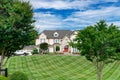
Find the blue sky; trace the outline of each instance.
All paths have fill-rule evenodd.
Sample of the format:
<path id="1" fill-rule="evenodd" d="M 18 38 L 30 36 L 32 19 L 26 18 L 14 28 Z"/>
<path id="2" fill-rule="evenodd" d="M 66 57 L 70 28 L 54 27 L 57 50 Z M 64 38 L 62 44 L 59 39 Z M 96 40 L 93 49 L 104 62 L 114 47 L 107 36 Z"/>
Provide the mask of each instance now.
<path id="1" fill-rule="evenodd" d="M 109 24 L 114 23 L 116 25 L 120 26 L 120 1 L 118 0 L 23 0 L 26 1 L 30 1 L 31 6 L 32 5 L 34 13 L 34 19 L 37 21 L 34 24 L 36 29 L 40 32 L 44 30 L 54 30 L 58 29 L 67 30 L 74 30 L 83 29 L 88 26 L 90 25 L 94 25 L 97 22 L 102 19 L 107 20 L 105 21 Z"/>

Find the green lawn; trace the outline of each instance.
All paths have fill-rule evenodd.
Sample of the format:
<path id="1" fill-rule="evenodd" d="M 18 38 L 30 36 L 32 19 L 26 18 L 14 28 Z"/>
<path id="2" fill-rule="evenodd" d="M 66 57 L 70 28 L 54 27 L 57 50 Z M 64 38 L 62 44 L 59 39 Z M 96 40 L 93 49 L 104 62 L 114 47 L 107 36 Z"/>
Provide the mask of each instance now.
<path id="1" fill-rule="evenodd" d="M 40 55 L 36 56 L 21 56 L 11 57 L 8 61 L 6 65 L 7 68 L 8 66 L 9 71 L 9 75 L 15 71 L 21 71 L 27 74 L 29 78 L 29 80 L 97 80 L 96 78 L 96 74 L 94 66 L 83 57 L 79 56 L 66 56 L 50 55 Z M 114 63 L 106 65 L 103 71 L 103 80 L 120 80 L 120 62 L 116 62 Z"/>

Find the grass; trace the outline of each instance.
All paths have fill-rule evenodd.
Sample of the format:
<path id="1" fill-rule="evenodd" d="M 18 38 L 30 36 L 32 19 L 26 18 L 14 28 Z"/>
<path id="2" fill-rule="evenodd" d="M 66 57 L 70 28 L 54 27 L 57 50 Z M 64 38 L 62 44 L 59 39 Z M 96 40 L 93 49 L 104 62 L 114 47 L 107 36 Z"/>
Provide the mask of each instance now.
<path id="1" fill-rule="evenodd" d="M 29 78 L 29 80 L 97 80 L 96 76 L 96 72 L 94 66 L 88 61 L 83 57 L 79 56 L 68 56 L 50 55 L 38 55 L 40 56 L 34 55 L 36 56 L 21 56 L 11 57 L 8 61 L 6 65 L 7 68 L 8 66 L 9 74 L 9 75 L 16 71 L 21 71 L 27 74 Z M 120 62 L 114 62 L 114 63 L 106 65 L 103 71 L 103 80 L 120 80 Z"/>

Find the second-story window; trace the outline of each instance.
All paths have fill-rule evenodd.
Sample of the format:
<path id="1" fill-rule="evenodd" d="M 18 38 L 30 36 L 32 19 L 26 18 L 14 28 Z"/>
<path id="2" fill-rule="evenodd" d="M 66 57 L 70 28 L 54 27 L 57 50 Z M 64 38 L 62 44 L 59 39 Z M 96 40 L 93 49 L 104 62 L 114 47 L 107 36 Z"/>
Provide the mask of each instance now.
<path id="1" fill-rule="evenodd" d="M 54 43 L 59 43 L 59 39 L 54 39 Z"/>
<path id="2" fill-rule="evenodd" d="M 39 42 L 44 43 L 45 42 L 45 38 L 43 38 L 39 40 L 41 41 Z"/>

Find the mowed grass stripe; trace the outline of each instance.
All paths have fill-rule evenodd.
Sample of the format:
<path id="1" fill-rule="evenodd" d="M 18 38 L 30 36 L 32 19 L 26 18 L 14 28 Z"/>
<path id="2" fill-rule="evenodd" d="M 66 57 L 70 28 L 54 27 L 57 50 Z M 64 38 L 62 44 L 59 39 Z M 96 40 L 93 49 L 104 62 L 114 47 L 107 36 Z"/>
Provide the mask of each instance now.
<path id="1" fill-rule="evenodd" d="M 112 63 L 105 65 L 103 71 L 104 80 L 105 78 L 106 80 L 109 76 L 109 74 L 108 74 L 111 69 L 113 68 L 114 65 L 115 67 L 115 63 Z"/>
<path id="2" fill-rule="evenodd" d="M 120 73 L 120 62 L 115 62 L 115 65 L 110 69 L 108 73 L 111 73 L 108 75 L 110 75 L 108 79 L 107 77 L 107 80 L 111 79 L 111 78 L 116 80 L 119 76 L 118 73 Z M 114 74 L 113 72 L 114 70 Z"/>
<path id="3" fill-rule="evenodd" d="M 114 73 L 118 66 L 116 62 L 110 65 L 106 65 L 110 67 L 104 70 L 107 70 L 105 74 L 104 73 L 104 78 L 102 78 L 106 80 Z"/>
<path id="4" fill-rule="evenodd" d="M 6 65 L 8 67 L 9 73 L 10 74 L 11 74 L 16 71 L 22 71 L 28 75 L 29 79 L 30 80 L 96 80 L 96 72 L 94 66 L 88 61 L 83 57 L 79 56 L 67 56 L 61 55 L 63 56 L 55 55 L 40 55 L 36 56 L 25 56 L 11 57 L 8 61 Z M 113 64 L 106 66 L 104 69 L 105 72 L 104 73 L 103 71 L 104 75 L 103 79 L 106 80 L 119 80 L 120 76 L 120 72 L 119 70 L 120 68 L 119 63 L 113 63 Z M 111 70 L 112 69 L 111 73 L 109 70 Z"/>
<path id="5" fill-rule="evenodd" d="M 62 60 L 63 63 L 65 64 L 64 67 L 63 67 L 60 69 L 64 71 L 64 74 L 70 75 L 71 75 L 71 73 L 69 74 L 70 70 L 72 70 L 71 72 L 74 72 L 74 73 L 72 73 L 72 75 L 75 73 L 79 73 L 83 72 L 81 70 L 83 69 L 83 71 L 87 70 L 85 67 L 85 66 L 89 66 L 89 63 L 88 65 L 84 65 L 84 60 L 79 62 L 80 61 L 76 60 L 78 62 L 75 62 L 75 61 L 68 64 L 69 63 L 64 63 L 67 62 L 66 60 Z M 76 63 L 76 65 L 77 65 L 79 66 L 74 66 L 73 65 L 74 71 L 70 68 L 73 66 L 71 65 L 72 63 Z M 81 63 L 83 63 L 79 65 L 77 64 Z M 81 74 L 77 74 L 75 75 L 79 75 Z M 71 60 L 68 58 L 67 58 L 67 59 Z M 80 68 L 81 66 L 82 68 Z M 66 62 L 64 62 L 64 61 L 65 61 Z M 56 70 L 56 72 L 57 72 L 57 71 Z"/>
<path id="6" fill-rule="evenodd" d="M 68 68 L 68 66 L 67 68 L 68 64 L 64 62 L 67 60 L 65 60 L 66 58 L 61 56 L 61 59 L 55 58 L 58 59 L 54 61 L 57 61 L 55 67 L 56 65 L 55 69 L 56 68 L 55 70 L 54 68 L 52 72 L 54 72 L 52 73 L 59 72 L 59 70 L 60 69 L 61 69 L 60 73 L 66 72 Z M 53 63 L 51 63 L 51 65 L 52 67 L 53 65 Z M 47 68 L 51 67 L 50 66 L 48 67 Z M 48 62 L 50 62 L 49 60 Z M 57 70 L 58 70 L 57 72 L 56 70 Z"/>

